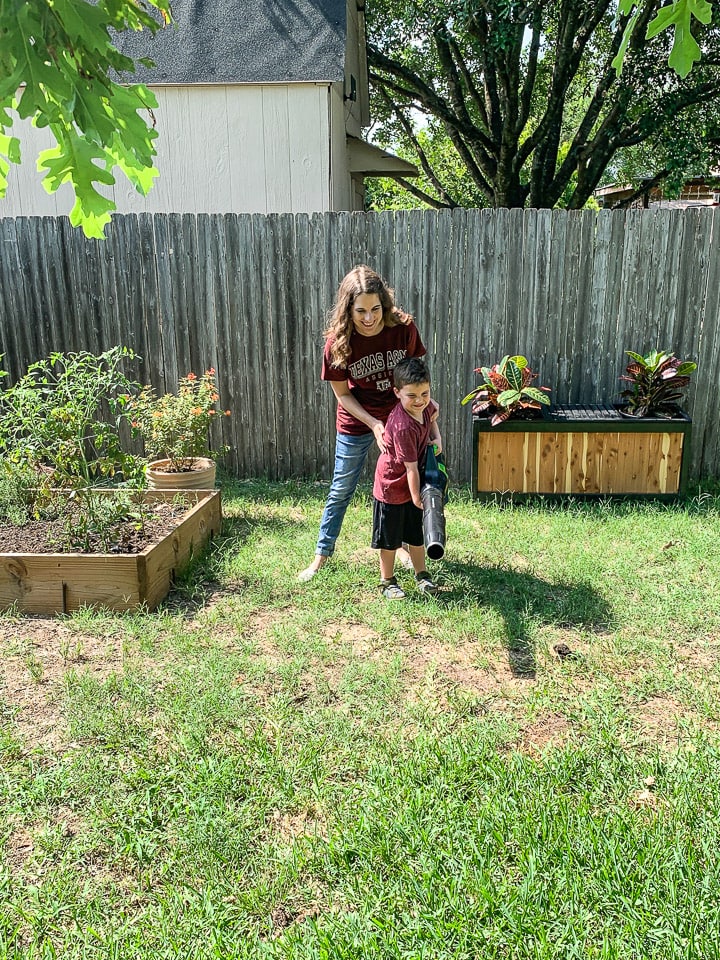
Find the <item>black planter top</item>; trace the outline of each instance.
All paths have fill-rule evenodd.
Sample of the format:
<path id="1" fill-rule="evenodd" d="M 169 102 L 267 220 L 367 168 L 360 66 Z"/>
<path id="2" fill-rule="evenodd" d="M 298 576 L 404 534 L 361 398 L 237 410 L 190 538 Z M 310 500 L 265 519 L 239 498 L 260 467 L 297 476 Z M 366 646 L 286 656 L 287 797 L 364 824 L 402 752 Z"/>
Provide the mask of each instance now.
<path id="1" fill-rule="evenodd" d="M 598 404 L 553 404 L 550 408 L 545 408 L 531 419 L 549 423 L 586 422 L 641 420 L 661 423 L 674 420 L 679 420 L 690 422 L 691 418 L 682 410 L 678 408 L 678 415 L 674 417 L 655 416 L 638 418 L 624 413 L 617 405 L 604 403 Z M 530 418 L 512 416 L 506 423 L 516 422 Z M 489 420 L 491 416 L 474 415 L 473 419 L 481 421 Z"/>

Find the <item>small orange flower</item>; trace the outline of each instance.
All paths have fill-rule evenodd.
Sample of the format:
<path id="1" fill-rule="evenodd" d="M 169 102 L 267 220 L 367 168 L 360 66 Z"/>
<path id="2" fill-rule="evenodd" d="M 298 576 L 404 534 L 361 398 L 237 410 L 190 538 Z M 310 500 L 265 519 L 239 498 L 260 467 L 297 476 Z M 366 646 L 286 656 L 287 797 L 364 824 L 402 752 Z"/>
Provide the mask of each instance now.
<path id="1" fill-rule="evenodd" d="M 208 414 L 211 415 L 215 415 L 216 411 L 214 409 L 210 409 L 209 411 L 208 409 Z"/>
<path id="2" fill-rule="evenodd" d="M 206 372 L 206 376 L 212 376 L 216 373 L 215 368 L 211 367 Z"/>
<path id="3" fill-rule="evenodd" d="M 230 410 L 226 410 L 225 412 L 225 416 L 228 417 L 231 415 L 231 411 Z"/>
<path id="4" fill-rule="evenodd" d="M 212 393 L 211 399 L 214 403 L 215 402 L 219 399 L 219 394 L 215 393 L 213 395 Z"/>
<path id="5" fill-rule="evenodd" d="M 198 416 L 202 414 L 202 409 L 199 407 L 195 407 L 191 409 L 191 414 L 195 416 Z"/>
<path id="6" fill-rule="evenodd" d="M 193 381 L 197 379 L 197 375 L 191 372 L 189 372 L 186 379 Z"/>

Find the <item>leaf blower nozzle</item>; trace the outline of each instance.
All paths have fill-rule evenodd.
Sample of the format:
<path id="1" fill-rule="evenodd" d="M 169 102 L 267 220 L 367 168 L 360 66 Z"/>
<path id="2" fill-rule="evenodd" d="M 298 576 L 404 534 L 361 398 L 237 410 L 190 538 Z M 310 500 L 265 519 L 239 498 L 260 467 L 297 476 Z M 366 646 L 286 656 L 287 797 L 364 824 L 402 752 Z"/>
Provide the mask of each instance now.
<path id="1" fill-rule="evenodd" d="M 428 557 L 433 560 L 438 560 L 442 558 L 445 552 L 446 534 L 443 495 L 442 491 L 436 487 L 427 484 L 422 487 L 420 494 L 423 505 L 423 529 L 425 548 Z"/>

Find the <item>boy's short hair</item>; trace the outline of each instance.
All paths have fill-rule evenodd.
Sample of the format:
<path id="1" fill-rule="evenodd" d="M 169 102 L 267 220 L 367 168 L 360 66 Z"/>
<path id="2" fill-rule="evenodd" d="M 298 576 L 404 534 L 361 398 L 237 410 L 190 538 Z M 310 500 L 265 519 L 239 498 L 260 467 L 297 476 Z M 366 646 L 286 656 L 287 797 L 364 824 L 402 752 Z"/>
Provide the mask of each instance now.
<path id="1" fill-rule="evenodd" d="M 399 361 L 393 370 L 393 381 L 395 389 L 400 389 L 407 385 L 414 385 L 424 383 L 430 383 L 430 375 L 428 367 L 424 360 L 414 357 L 407 357 Z"/>

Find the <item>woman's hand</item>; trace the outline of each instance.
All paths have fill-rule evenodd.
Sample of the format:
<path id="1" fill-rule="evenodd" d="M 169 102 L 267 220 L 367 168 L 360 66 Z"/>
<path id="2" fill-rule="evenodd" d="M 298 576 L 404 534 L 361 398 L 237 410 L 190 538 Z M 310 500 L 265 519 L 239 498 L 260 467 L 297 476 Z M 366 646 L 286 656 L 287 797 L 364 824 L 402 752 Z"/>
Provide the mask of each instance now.
<path id="1" fill-rule="evenodd" d="M 385 453 L 386 447 L 384 440 L 384 433 L 385 427 L 381 420 L 376 420 L 372 428 L 373 433 L 380 451 L 381 453 Z"/>

